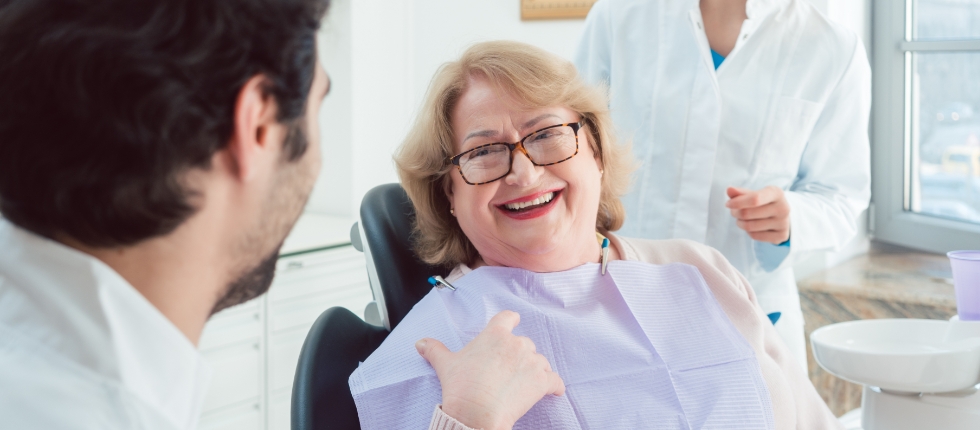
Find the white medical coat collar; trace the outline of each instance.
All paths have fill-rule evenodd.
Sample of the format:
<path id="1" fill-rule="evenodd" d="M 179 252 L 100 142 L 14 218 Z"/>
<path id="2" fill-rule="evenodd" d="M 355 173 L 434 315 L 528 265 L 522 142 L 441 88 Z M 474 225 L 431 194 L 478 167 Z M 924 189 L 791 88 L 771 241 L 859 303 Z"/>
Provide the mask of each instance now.
<path id="1" fill-rule="evenodd" d="M 116 380 L 129 392 L 172 421 L 175 428 L 192 428 L 197 420 L 211 372 L 197 349 L 162 313 L 115 271 L 96 258 L 51 240 L 40 237 L 0 219 L 0 281 L 7 277 L 9 283 L 0 282 L 0 288 L 18 288 L 28 300 L 23 310 L 7 309 L 5 313 L 14 315 L 4 323 L 16 332 L 28 335 L 37 343 L 41 354 L 56 355 L 109 380 Z"/>
<path id="2" fill-rule="evenodd" d="M 788 0 L 747 0 L 746 7 L 746 15 L 749 20 L 758 20 L 764 18 L 788 3 Z M 700 0 L 690 0 L 689 3 L 691 8 L 700 10 L 699 8 Z"/>
<path id="3" fill-rule="evenodd" d="M 746 15 L 749 20 L 758 20 L 764 18 L 787 4 L 787 0 L 748 0 L 746 6 Z"/>
<path id="4" fill-rule="evenodd" d="M 755 33 L 761 24 L 769 17 L 788 4 L 788 0 L 747 0 L 746 5 L 746 14 L 747 18 L 743 23 L 734 48 L 729 56 L 733 55 L 741 46 L 750 35 Z M 699 0 L 691 0 L 689 6 L 692 19 L 704 21 L 702 20 L 699 4 Z M 706 55 L 706 64 L 713 69 L 713 63 L 710 55 Z M 708 43 L 706 38 L 702 36 L 700 41 L 706 48 Z"/>

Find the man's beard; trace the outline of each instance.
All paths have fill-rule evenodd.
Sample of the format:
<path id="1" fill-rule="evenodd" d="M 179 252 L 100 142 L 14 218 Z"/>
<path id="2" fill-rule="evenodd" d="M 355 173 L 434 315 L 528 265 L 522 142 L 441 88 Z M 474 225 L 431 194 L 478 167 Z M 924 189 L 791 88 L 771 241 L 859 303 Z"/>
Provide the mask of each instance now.
<path id="1" fill-rule="evenodd" d="M 290 170 L 277 180 L 273 187 L 276 191 L 265 213 L 261 217 L 264 221 L 260 227 L 245 237 L 242 249 L 250 250 L 260 248 L 264 244 L 273 243 L 277 245 L 258 263 L 245 269 L 231 282 L 212 308 L 211 315 L 229 307 L 237 305 L 258 297 L 268 291 L 273 280 L 279 253 L 286 236 L 295 224 L 309 197 L 313 181 L 307 181 L 303 175 L 302 166 L 297 164 L 303 160 L 292 161 L 284 154 L 284 163 L 290 163 L 295 165 L 283 167 Z M 290 127 L 286 141 L 303 140 L 307 138 L 305 131 L 299 123 Z M 284 148 L 289 145 L 285 142 Z"/>
<path id="2" fill-rule="evenodd" d="M 276 247 L 275 251 L 269 255 L 253 268 L 240 276 L 236 280 L 229 284 L 224 294 L 216 303 L 211 312 L 212 315 L 226 308 L 249 301 L 267 292 L 273 280 L 280 247 Z"/>

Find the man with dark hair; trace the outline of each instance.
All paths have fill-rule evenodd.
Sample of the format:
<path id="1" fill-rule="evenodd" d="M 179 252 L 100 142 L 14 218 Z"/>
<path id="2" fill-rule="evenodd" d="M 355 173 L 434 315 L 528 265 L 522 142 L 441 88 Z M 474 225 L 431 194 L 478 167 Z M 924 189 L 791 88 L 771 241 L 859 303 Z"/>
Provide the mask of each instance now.
<path id="1" fill-rule="evenodd" d="M 271 284 L 279 248 L 303 209 L 321 164 L 317 112 L 331 85 L 316 55 L 316 32 L 330 0 L 0 0 L 0 215 L 0 303 L 0 427 L 15 429 L 194 429 L 210 374 L 195 346 L 209 316 L 263 294 Z M 443 376 L 444 403 L 468 424 L 489 428 L 511 425 L 545 394 L 539 356 L 531 345 L 510 334 L 517 317 L 514 313 L 454 354 L 432 343 L 418 347 Z M 437 410 L 433 425 L 462 424 Z"/>

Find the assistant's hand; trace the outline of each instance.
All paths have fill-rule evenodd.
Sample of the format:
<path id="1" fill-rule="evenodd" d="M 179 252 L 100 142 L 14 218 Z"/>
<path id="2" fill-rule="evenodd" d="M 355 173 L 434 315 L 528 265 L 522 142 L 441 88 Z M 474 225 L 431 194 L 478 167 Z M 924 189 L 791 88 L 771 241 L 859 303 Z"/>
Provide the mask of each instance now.
<path id="1" fill-rule="evenodd" d="M 451 352 L 438 340 L 427 338 L 416 342 L 416 349 L 434 368 L 442 385 L 442 411 L 469 427 L 487 429 L 509 429 L 535 404 L 547 394 L 563 395 L 565 390 L 564 382 L 552 369 L 546 358 L 536 352 L 536 347 L 529 338 L 512 335 L 512 331 L 519 323 L 520 317 L 516 312 L 502 311 L 492 318 L 485 329 L 461 350 L 455 353 Z"/>
<path id="2" fill-rule="evenodd" d="M 790 207 L 783 190 L 774 186 L 768 186 L 760 190 L 755 191 L 731 186 L 727 190 L 727 194 L 730 199 L 726 204 L 735 219 L 738 227 L 746 231 L 752 239 L 778 245 L 790 239 Z"/>

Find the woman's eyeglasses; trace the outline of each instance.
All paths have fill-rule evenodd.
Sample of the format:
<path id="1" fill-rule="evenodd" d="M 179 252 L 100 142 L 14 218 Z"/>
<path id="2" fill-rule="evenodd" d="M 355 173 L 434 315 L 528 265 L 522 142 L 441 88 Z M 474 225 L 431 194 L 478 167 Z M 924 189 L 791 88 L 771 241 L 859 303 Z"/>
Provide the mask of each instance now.
<path id="1" fill-rule="evenodd" d="M 535 166 L 546 166 L 560 163 L 572 158 L 578 153 L 578 133 L 582 123 L 566 123 L 547 127 L 531 133 L 515 143 L 492 143 L 478 146 L 450 158 L 450 162 L 457 167 L 464 181 L 471 185 L 480 185 L 498 180 L 508 175 L 511 171 L 514 150 L 519 149 Z"/>

